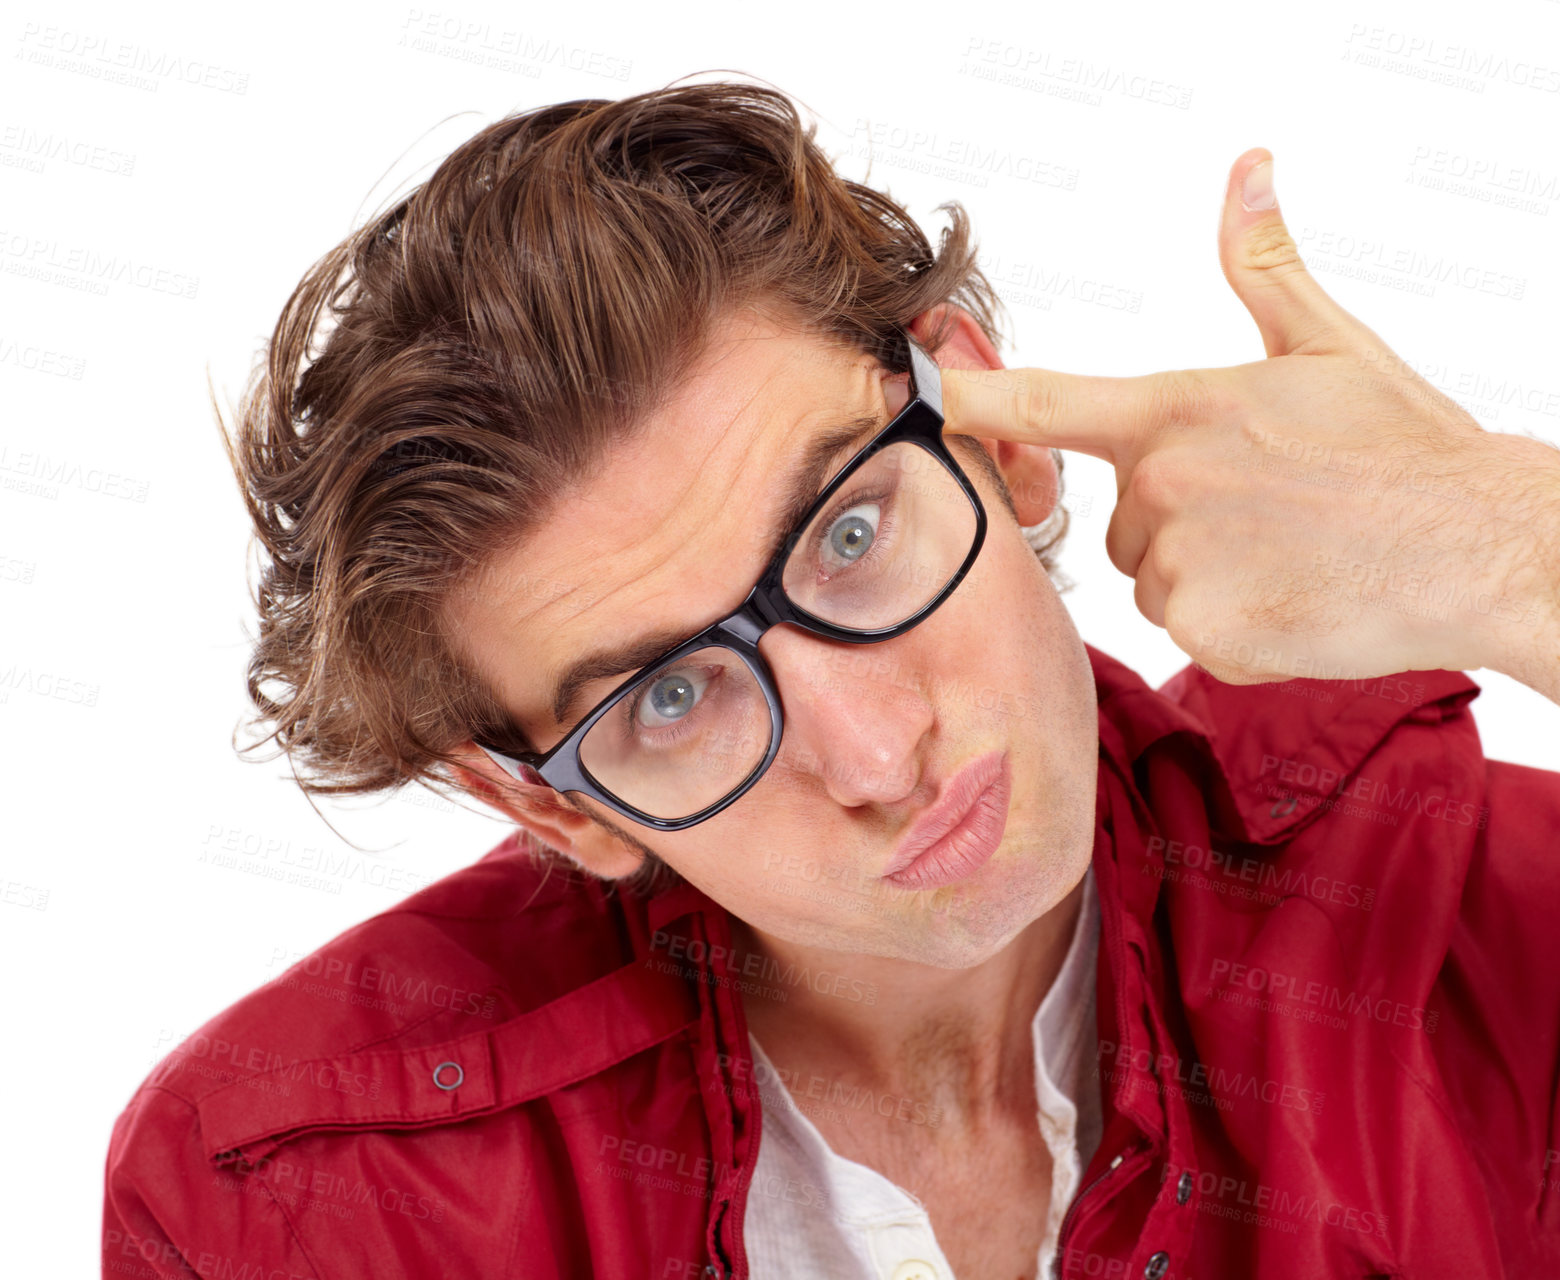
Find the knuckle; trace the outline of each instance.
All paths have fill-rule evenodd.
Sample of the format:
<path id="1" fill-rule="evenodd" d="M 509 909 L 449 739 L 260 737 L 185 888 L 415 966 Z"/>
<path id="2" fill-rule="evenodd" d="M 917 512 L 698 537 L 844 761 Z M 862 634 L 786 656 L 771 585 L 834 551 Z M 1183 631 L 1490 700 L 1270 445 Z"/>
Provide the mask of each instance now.
<path id="1" fill-rule="evenodd" d="M 1303 266 L 1296 243 L 1280 219 L 1257 224 L 1248 232 L 1244 247 L 1245 264 L 1258 271 L 1284 271 Z"/>
<path id="2" fill-rule="evenodd" d="M 1135 466 L 1128 486 L 1132 500 L 1144 510 L 1155 513 L 1163 513 L 1173 509 L 1179 486 L 1174 467 L 1163 451 L 1147 453 Z"/>
<path id="3" fill-rule="evenodd" d="M 1185 427 L 1207 419 L 1214 407 L 1215 397 L 1211 384 L 1198 373 L 1188 370 L 1173 370 L 1152 375 L 1149 412 L 1152 420 L 1165 423 L 1172 427 Z"/>
<path id="4" fill-rule="evenodd" d="M 1021 425 L 1037 433 L 1042 433 L 1048 429 L 1058 420 L 1061 410 L 1061 390 L 1054 381 L 1034 372 L 1021 374 L 1017 386 L 1018 413 Z"/>
<path id="5" fill-rule="evenodd" d="M 1164 626 L 1163 602 L 1159 598 L 1159 586 L 1151 583 L 1147 575 L 1139 574 L 1134 584 L 1134 600 L 1139 612 L 1149 621 L 1157 626 Z"/>
<path id="6" fill-rule="evenodd" d="M 1172 585 L 1179 580 L 1187 564 L 1181 540 L 1172 529 L 1165 529 L 1157 533 L 1150 546 L 1149 556 L 1154 572 L 1168 585 Z"/>
<path id="7" fill-rule="evenodd" d="M 1105 542 L 1108 559 L 1117 570 L 1128 577 L 1135 577 L 1137 565 L 1130 563 L 1127 544 L 1128 535 L 1125 523 L 1121 517 L 1122 509 L 1119 503 L 1107 527 Z"/>

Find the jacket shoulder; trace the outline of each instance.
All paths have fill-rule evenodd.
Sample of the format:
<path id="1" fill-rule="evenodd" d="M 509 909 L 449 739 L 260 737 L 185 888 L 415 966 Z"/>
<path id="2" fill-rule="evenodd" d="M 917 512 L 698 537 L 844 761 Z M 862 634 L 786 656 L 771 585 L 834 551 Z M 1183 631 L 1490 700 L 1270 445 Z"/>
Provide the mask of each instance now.
<path id="1" fill-rule="evenodd" d="M 285 1211 L 263 1183 L 251 1191 L 205 1160 L 195 1105 L 166 1088 L 143 1084 L 114 1124 L 105 1169 L 101 1241 L 102 1274 L 186 1278 L 195 1275 L 241 1274 L 251 1260 L 261 1258 L 292 1280 L 316 1280 L 319 1274 L 294 1233 Z"/>
<path id="2" fill-rule="evenodd" d="M 214 1016 L 168 1053 L 142 1082 L 193 1103 L 248 1076 L 273 1075 L 291 1063 L 335 1056 L 393 1042 L 400 1046 L 434 1042 L 514 1016 L 601 975 L 620 951 L 611 943 L 624 934 L 620 901 L 597 882 L 528 842 L 516 831 L 479 860 L 435 882 L 392 907 L 348 929 Z"/>
<path id="3" fill-rule="evenodd" d="M 301 1244 L 338 1228 L 319 1214 L 351 1213 L 351 1197 L 375 1185 L 375 1170 L 417 1159 L 406 1135 L 428 1133 L 424 1150 L 454 1140 L 433 1132 L 448 1125 L 479 1146 L 499 1130 L 479 1123 L 680 1035 L 698 1015 L 698 999 L 684 980 L 645 963 L 654 905 L 586 875 L 521 841 L 517 832 L 482 859 L 343 933 L 213 1018 L 159 1063 L 116 1121 L 106 1161 L 103 1249 L 106 1274 L 126 1247 L 159 1275 L 187 1277 L 184 1259 L 205 1248 L 214 1274 L 243 1274 L 244 1258 L 288 1263 L 287 1276 L 322 1275 L 318 1258 Z M 302 1171 L 300 1193 L 345 1181 L 351 1195 L 324 1198 L 321 1213 L 299 1219 L 293 1187 Z M 418 1190 L 490 1178 L 493 1170 L 475 1167 L 406 1183 Z M 454 1207 L 430 1192 L 400 1210 L 456 1229 L 439 1215 Z M 524 1125 L 507 1125 L 512 1177 L 526 1179 Z M 513 1228 L 484 1217 L 486 1234 L 471 1227 L 472 1240 Z M 611 1093 L 605 1085 L 586 1100 L 596 1107 Z"/>

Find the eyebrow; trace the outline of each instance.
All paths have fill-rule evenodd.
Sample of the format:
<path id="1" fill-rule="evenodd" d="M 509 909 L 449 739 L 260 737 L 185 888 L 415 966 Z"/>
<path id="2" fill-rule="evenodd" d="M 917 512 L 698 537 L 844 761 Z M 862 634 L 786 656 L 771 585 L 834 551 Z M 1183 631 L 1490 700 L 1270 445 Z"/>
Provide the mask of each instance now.
<path id="1" fill-rule="evenodd" d="M 833 465 L 843 452 L 881 430 L 884 424 L 876 415 L 864 414 L 829 422 L 804 446 L 800 460 L 785 480 L 783 502 L 767 539 L 764 564 L 770 563 L 816 501 L 826 481 L 839 472 Z M 636 672 L 704 629 L 675 627 L 651 632 L 627 644 L 595 651 L 569 665 L 555 687 L 551 703 L 554 723 L 562 724 L 579 692 L 587 683 L 605 677 Z"/>

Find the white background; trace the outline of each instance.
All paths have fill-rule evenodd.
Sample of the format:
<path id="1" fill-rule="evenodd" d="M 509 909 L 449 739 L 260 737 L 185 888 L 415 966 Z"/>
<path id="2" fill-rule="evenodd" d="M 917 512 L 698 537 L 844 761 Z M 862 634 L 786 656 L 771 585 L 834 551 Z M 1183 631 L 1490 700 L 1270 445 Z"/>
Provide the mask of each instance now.
<path id="1" fill-rule="evenodd" d="M 865 176 L 867 139 L 876 138 L 872 180 L 903 201 L 936 239 L 942 200 L 963 202 L 992 264 L 1031 271 L 1035 285 L 1012 293 L 1010 363 L 1110 374 L 1246 362 L 1263 354 L 1253 324 L 1220 275 L 1214 235 L 1228 166 L 1248 146 L 1270 147 L 1285 217 L 1324 286 L 1489 428 L 1560 440 L 1560 93 L 1516 81 L 1560 82 L 1560 3 L 1524 0 L 1478 5 L 1024 5 L 915 8 L 895 5 L 531 6 L 464 0 L 445 8 L 310 2 L 232 10 L 65 5 L 8 6 L 0 36 L 0 589 L 0 747 L 3 751 L 0 959 L 6 978 L 4 1077 L 6 1260 L 10 1275 L 94 1275 L 104 1153 L 112 1121 L 155 1060 L 214 1013 L 338 932 L 478 857 L 506 834 L 499 820 L 405 797 L 314 812 L 281 762 L 242 763 L 229 739 L 245 708 L 247 522 L 219 447 L 204 378 L 230 403 L 294 282 L 311 262 L 476 129 L 513 110 L 576 97 L 618 97 L 712 68 L 764 77 L 801 101 L 848 176 Z M 1065 597 L 1083 636 L 1159 684 L 1187 659 L 1134 609 L 1131 586 L 1103 552 L 1115 477 L 1103 462 L 1072 454 L 1067 473 L 1074 523 L 1063 566 L 1079 585 Z M 1489 755 L 1554 769 L 1560 707 L 1488 670 L 1474 710 Z M 1456 263 L 1460 277 L 1522 281 L 1521 298 L 1442 281 L 1426 296 L 1401 289 L 1412 273 L 1344 274 L 1403 259 Z M 327 853 L 338 859 L 321 889 L 263 877 L 265 867 L 305 872 Z M 81 287 L 115 259 L 135 268 L 96 293 Z M 250 851 L 235 870 L 201 858 L 233 846 Z M 140 85 L 104 79 L 123 59 L 142 68 Z M 39 467 L 62 477 L 31 493 Z M 1500 205 L 1510 181 L 1527 206 Z M 1457 83 L 1430 79 L 1445 58 Z M 1135 310 L 1084 300 L 1136 298 Z"/>

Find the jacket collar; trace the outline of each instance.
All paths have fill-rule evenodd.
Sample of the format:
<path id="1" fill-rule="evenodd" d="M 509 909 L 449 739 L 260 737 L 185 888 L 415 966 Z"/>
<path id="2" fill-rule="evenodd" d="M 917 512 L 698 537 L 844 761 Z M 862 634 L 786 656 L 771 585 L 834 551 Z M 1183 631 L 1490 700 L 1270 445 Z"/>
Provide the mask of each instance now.
<path id="1" fill-rule="evenodd" d="M 697 917 L 696 930 L 708 941 L 727 937 L 725 909 L 692 884 L 682 880 L 647 900 L 620 895 L 633 961 L 506 1022 L 425 1047 L 342 1053 L 246 1076 L 208 1092 L 198 1103 L 208 1155 L 215 1160 L 258 1159 L 292 1136 L 310 1129 L 421 1127 L 510 1107 L 590 1077 L 712 1016 L 732 1038 L 729 1051 L 740 1054 L 741 1007 L 701 995 L 713 973 L 717 991 L 725 955 L 719 946 L 701 951 L 699 981 L 652 962 L 655 935 L 684 917 Z M 1189 665 L 1156 692 L 1124 664 L 1085 644 L 1097 687 L 1101 761 L 1120 786 L 1101 783 L 1100 814 L 1118 828 L 1155 826 L 1142 796 L 1159 744 L 1185 740 L 1212 830 L 1233 839 L 1265 844 L 1288 838 L 1323 810 L 1318 801 L 1348 778 L 1396 723 L 1406 718 L 1440 719 L 1478 693 L 1478 686 L 1461 672 L 1425 671 L 1364 682 L 1295 680 L 1279 685 L 1230 686 Z M 1101 911 L 1122 916 L 1121 946 L 1144 945 L 1161 878 L 1121 873 L 1101 878 Z M 602 895 L 603 886 L 588 880 L 573 891 Z"/>

